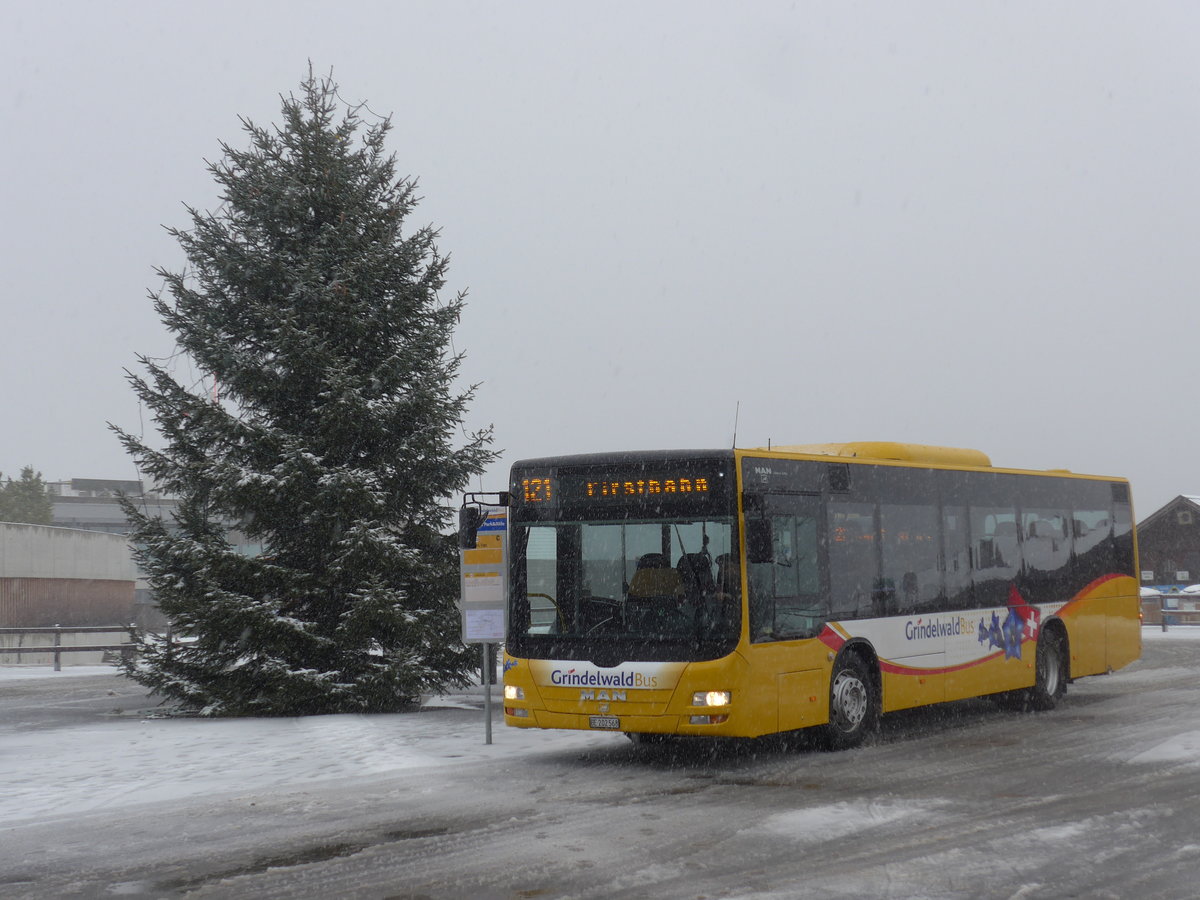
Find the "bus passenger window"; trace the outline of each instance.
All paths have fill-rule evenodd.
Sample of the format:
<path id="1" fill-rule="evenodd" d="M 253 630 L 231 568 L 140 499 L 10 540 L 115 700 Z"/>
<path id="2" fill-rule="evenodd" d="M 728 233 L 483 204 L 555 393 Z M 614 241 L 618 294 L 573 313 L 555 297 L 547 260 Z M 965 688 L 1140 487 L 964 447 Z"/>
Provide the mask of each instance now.
<path id="1" fill-rule="evenodd" d="M 1019 531 L 1015 508 L 1009 507 L 992 507 L 972 506 L 970 527 L 973 543 L 974 600 L 977 607 L 1004 606 L 1008 603 L 1010 589 L 1019 571 L 1021 562 Z"/>
<path id="2" fill-rule="evenodd" d="M 929 505 L 899 505 L 883 504 L 880 509 L 881 523 L 882 590 L 879 595 L 881 609 L 877 610 L 878 615 L 904 614 L 935 608 L 941 592 L 940 553 L 937 507 Z"/>
<path id="3" fill-rule="evenodd" d="M 1021 583 L 1022 595 L 1030 602 L 1052 602 L 1061 598 L 1070 585 L 1071 542 L 1069 524 L 1071 517 L 1062 509 L 1025 507 L 1022 511 L 1023 551 L 1024 572 Z"/>
<path id="4" fill-rule="evenodd" d="M 872 616 L 873 597 L 878 597 L 882 583 L 879 572 L 879 558 L 874 515 L 874 503 L 831 502 L 829 506 L 829 559 L 832 614 L 834 618 L 859 618 Z"/>
<path id="5" fill-rule="evenodd" d="M 973 605 L 973 585 L 970 561 L 971 556 L 969 536 L 967 528 L 967 512 L 965 507 L 948 505 L 943 508 L 942 524 L 944 545 L 943 549 L 944 559 L 943 573 L 944 585 L 941 606 L 946 609 L 970 609 Z"/>
<path id="6" fill-rule="evenodd" d="M 1134 568 L 1133 524 L 1132 509 L 1129 499 L 1127 485 L 1115 484 L 1113 488 L 1114 493 L 1113 512 L 1113 537 L 1114 567 L 1125 572 Z"/>

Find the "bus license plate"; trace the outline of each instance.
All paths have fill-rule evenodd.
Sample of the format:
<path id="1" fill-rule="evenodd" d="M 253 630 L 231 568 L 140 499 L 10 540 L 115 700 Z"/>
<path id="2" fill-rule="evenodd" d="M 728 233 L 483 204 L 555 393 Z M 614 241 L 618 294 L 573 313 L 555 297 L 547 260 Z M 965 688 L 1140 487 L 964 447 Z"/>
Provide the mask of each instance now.
<path id="1" fill-rule="evenodd" d="M 590 716 L 589 721 L 591 728 L 598 729 L 619 730 L 620 726 L 620 721 L 618 716 Z"/>

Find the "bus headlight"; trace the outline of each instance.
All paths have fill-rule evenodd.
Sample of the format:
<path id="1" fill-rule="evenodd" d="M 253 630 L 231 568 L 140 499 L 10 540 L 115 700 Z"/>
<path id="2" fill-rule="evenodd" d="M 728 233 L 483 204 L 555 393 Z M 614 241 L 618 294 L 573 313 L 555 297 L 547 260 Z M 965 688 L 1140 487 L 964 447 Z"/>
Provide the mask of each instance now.
<path id="1" fill-rule="evenodd" d="M 705 692 L 694 692 L 691 706 L 720 707 L 731 705 L 731 692 L 727 691 L 709 691 Z"/>
<path id="2" fill-rule="evenodd" d="M 504 698 L 507 700 L 524 700 L 525 698 L 524 692 L 522 687 L 514 685 L 504 685 Z"/>

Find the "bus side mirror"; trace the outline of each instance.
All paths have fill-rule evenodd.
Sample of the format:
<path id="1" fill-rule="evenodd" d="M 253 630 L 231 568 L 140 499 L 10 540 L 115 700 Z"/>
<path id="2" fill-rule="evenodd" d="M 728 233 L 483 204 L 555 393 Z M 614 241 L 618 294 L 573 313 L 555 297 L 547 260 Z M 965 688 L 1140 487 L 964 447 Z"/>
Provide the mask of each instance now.
<path id="1" fill-rule="evenodd" d="M 746 520 L 746 545 L 747 559 L 749 563 L 769 563 L 774 561 L 773 545 L 773 533 L 771 520 L 766 518 L 755 518 Z"/>
<path id="2" fill-rule="evenodd" d="M 486 517 L 482 509 L 474 506 L 464 506 L 459 509 L 459 527 L 458 536 L 460 549 L 475 549 L 477 545 L 477 534 Z"/>

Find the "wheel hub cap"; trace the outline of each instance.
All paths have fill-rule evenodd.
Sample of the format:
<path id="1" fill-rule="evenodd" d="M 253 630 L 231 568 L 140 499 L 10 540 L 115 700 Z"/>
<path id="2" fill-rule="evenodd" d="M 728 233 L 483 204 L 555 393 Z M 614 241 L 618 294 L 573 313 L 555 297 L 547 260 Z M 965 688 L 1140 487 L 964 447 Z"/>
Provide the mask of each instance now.
<path id="1" fill-rule="evenodd" d="M 867 692 L 865 684 L 858 678 L 846 671 L 838 675 L 834 683 L 832 693 L 833 707 L 831 711 L 831 718 L 841 730 L 849 732 L 855 729 L 865 719 L 867 708 Z"/>

